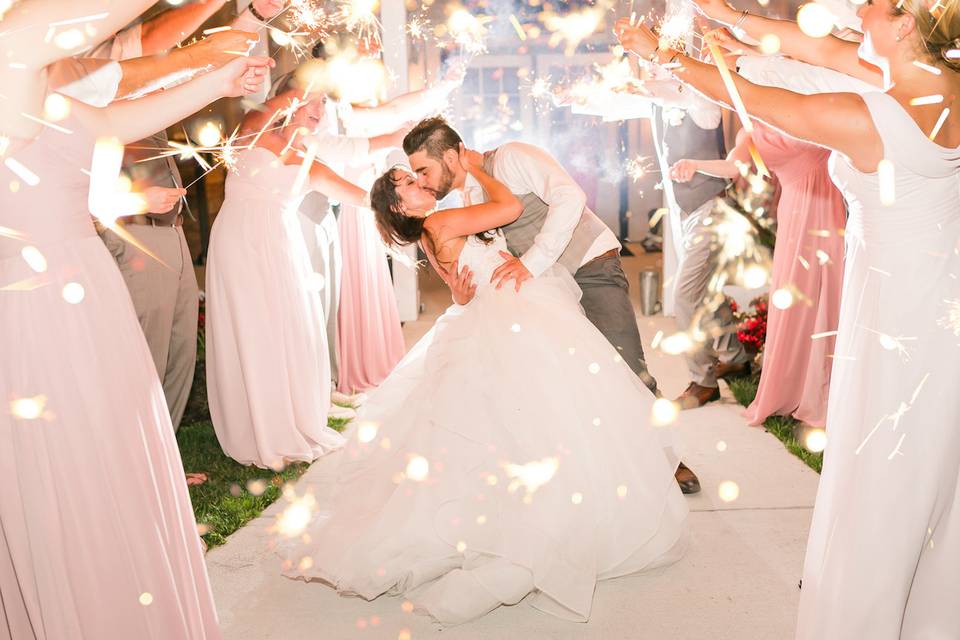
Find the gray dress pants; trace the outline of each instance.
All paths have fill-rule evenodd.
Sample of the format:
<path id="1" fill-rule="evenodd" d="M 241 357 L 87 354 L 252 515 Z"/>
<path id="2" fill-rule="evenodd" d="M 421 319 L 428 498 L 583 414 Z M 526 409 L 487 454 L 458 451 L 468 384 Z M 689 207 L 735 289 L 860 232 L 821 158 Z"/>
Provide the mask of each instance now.
<path id="1" fill-rule="evenodd" d="M 635 312 L 629 297 L 629 285 L 623 270 L 619 255 L 596 258 L 582 266 L 573 276 L 583 293 L 581 304 L 588 319 L 618 351 L 627 364 L 652 392 L 657 390 L 657 382 L 647 370 Z"/>
<path id="2" fill-rule="evenodd" d="M 736 335 L 736 326 L 731 308 L 722 294 L 710 291 L 709 284 L 718 269 L 717 259 L 719 251 L 714 232 L 705 222 L 713 210 L 714 203 L 713 199 L 691 212 L 681 213 L 681 246 L 679 266 L 675 279 L 675 314 L 679 330 L 688 332 L 696 347 L 684 355 L 693 382 L 705 387 L 718 387 L 714 369 L 716 363 L 737 364 L 748 361 L 749 357 Z"/>
<path id="3" fill-rule="evenodd" d="M 338 361 L 337 357 L 338 333 L 337 319 L 338 315 L 342 264 L 342 258 L 338 224 L 336 216 L 326 197 L 316 192 L 310 192 L 299 205 L 301 227 L 313 270 L 323 278 L 324 285 L 320 292 L 321 304 L 325 316 L 327 341 L 329 353 L 331 376 L 335 386 L 338 379 Z"/>
<path id="4" fill-rule="evenodd" d="M 199 294 L 196 277 L 188 246 L 181 227 L 176 226 L 131 225 L 125 225 L 125 230 L 163 262 L 155 259 L 109 230 L 102 230 L 101 238 L 117 262 L 131 296 L 132 301 L 160 378 L 173 425 L 177 430 L 183 416 L 193 383 L 197 354 L 197 341 Z"/>

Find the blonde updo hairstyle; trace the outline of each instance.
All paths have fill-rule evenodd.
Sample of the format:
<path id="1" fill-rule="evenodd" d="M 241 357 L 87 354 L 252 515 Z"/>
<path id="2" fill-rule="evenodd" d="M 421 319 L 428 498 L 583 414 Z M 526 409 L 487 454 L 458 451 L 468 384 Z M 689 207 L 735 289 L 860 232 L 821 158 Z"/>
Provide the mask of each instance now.
<path id="1" fill-rule="evenodd" d="M 947 52 L 958 49 L 957 55 L 960 55 L 960 0 L 897 0 L 893 6 L 893 14 L 897 16 L 909 14 L 913 17 L 923 50 L 923 54 L 931 61 L 952 71 L 960 72 L 960 58 L 947 58 Z"/>

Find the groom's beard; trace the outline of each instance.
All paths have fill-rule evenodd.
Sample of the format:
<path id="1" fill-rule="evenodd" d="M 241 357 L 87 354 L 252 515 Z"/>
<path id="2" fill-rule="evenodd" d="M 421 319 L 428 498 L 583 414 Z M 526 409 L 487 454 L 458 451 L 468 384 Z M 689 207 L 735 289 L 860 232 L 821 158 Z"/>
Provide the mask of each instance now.
<path id="1" fill-rule="evenodd" d="M 454 174 L 445 163 L 441 163 L 442 169 L 442 175 L 437 189 L 427 189 L 433 193 L 437 200 L 441 200 L 447 196 L 452 189 L 455 177 Z"/>

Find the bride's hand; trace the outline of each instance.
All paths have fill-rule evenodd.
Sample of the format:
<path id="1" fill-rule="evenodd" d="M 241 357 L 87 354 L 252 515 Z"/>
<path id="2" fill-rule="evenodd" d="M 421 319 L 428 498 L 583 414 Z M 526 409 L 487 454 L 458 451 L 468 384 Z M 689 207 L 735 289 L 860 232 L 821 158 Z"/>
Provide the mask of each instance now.
<path id="1" fill-rule="evenodd" d="M 468 172 L 472 173 L 478 171 L 483 171 L 483 154 L 473 150 L 467 149 L 461 142 L 459 150 L 459 158 L 461 166 Z"/>

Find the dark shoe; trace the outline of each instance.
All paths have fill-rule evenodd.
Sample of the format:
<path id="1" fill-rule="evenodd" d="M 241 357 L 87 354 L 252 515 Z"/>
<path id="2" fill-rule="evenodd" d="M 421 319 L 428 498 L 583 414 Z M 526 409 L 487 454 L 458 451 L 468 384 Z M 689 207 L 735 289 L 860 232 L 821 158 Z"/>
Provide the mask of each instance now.
<path id="1" fill-rule="evenodd" d="M 714 372 L 717 379 L 722 379 L 727 380 L 730 378 L 740 377 L 750 375 L 752 368 L 750 360 L 745 362 L 736 364 L 730 364 L 718 363 L 714 368 Z"/>
<path id="2" fill-rule="evenodd" d="M 678 467 L 675 473 L 676 480 L 683 494 L 687 495 L 697 493 L 701 491 L 701 486 L 698 478 L 694 472 L 681 462 Z"/>
<path id="3" fill-rule="evenodd" d="M 674 401 L 680 406 L 681 410 L 685 410 L 699 408 L 709 402 L 721 399 L 719 387 L 705 387 L 693 382 L 691 382 L 687 389 Z"/>

